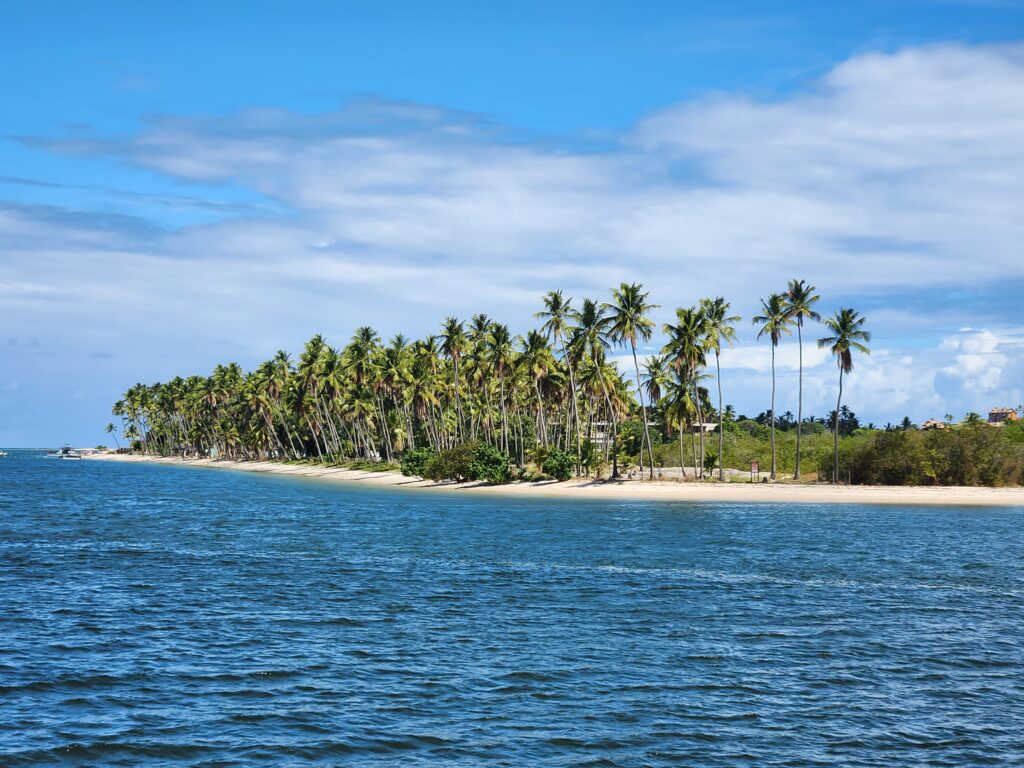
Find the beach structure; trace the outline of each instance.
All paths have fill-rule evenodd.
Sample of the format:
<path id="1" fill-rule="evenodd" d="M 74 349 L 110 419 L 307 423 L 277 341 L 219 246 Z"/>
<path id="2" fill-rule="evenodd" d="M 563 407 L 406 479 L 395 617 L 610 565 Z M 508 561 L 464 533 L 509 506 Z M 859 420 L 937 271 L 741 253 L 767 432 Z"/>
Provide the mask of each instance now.
<path id="1" fill-rule="evenodd" d="M 988 423 L 991 425 L 1000 425 L 1006 422 L 1015 421 L 1019 418 L 1016 410 L 1012 408 L 998 407 L 990 410 L 988 416 Z"/>

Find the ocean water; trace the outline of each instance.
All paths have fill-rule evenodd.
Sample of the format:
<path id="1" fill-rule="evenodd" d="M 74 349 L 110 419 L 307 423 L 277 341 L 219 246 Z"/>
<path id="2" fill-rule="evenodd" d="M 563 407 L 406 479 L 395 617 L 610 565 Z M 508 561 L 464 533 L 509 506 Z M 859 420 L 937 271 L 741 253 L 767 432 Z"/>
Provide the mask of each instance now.
<path id="1" fill-rule="evenodd" d="M 0 765 L 162 766 L 437 765 L 492 766 L 740 766 L 1021 765 L 1024 759 L 1024 510 L 547 501 L 423 493 L 181 467 L 48 460 L 24 453 L 0 459 Z"/>

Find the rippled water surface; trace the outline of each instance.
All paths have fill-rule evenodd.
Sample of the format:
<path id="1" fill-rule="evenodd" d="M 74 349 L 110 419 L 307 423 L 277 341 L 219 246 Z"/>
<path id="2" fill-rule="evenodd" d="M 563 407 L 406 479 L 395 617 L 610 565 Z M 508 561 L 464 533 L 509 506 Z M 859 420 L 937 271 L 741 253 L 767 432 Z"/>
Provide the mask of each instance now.
<path id="1" fill-rule="evenodd" d="M 337 485 L 216 470 L 49 460 L 21 453 L 0 460 L 0 765 L 572 765 L 831 766 L 1024 764 L 1024 552 L 1021 509 L 949 509 L 511 500 Z"/>

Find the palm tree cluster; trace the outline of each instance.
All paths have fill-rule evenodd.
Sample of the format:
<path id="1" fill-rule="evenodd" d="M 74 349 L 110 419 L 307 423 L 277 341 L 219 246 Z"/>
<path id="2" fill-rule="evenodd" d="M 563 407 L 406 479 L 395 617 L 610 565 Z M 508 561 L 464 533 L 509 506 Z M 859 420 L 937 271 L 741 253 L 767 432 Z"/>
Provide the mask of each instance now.
<path id="1" fill-rule="evenodd" d="M 636 349 L 651 339 L 656 326 L 649 316 L 654 308 L 641 285 L 622 283 L 605 303 L 586 298 L 577 306 L 559 290 L 544 295 L 539 328 L 516 337 L 507 326 L 479 313 L 467 321 L 448 316 L 436 335 L 413 341 L 400 334 L 385 343 L 371 327 L 359 327 L 344 348 L 331 347 L 320 334 L 310 338 L 295 361 L 283 350 L 248 373 L 235 363 L 217 366 L 210 376 L 177 377 L 165 383 L 132 386 L 113 407 L 128 442 L 147 452 L 245 459 L 292 459 L 393 461 L 410 448 L 428 447 L 439 452 L 467 442 L 488 443 L 521 464 L 558 448 L 574 457 L 578 474 L 610 461 L 613 477 L 619 473 L 619 430 L 624 421 L 638 417 L 642 425 L 639 461 L 653 478 L 654 460 L 649 405 L 664 417 L 663 432 L 678 431 L 681 466 L 684 434 L 690 434 L 695 472 L 705 473 L 704 419 L 717 415 L 719 446 L 715 460 L 721 480 L 723 402 L 719 359 L 724 348 L 735 343 L 738 318 L 720 296 L 676 311 L 676 322 L 662 326 L 668 339 L 660 353 L 640 362 Z M 792 323 L 801 330 L 804 318 L 816 319 L 814 289 L 795 280 L 786 298 L 772 297 L 764 303 L 765 314 L 755 319 L 775 345 Z M 833 335 L 825 340 L 840 360 L 840 376 L 851 369 L 850 350 L 866 351 L 862 320 L 850 309 L 826 322 Z M 630 381 L 608 357 L 615 346 L 629 348 L 634 378 Z M 704 382 L 710 356 L 714 356 L 718 406 L 712 406 Z"/>

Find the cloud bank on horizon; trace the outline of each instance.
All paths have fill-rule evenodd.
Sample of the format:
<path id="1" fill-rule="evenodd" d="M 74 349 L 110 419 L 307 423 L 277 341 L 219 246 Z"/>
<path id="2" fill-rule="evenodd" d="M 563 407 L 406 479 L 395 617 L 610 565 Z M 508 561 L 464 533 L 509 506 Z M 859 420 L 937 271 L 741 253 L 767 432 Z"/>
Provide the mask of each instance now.
<path id="1" fill-rule="evenodd" d="M 726 399 L 743 413 L 767 408 L 769 349 L 756 343 L 748 320 L 761 298 L 797 276 L 818 286 L 823 312 L 850 304 L 869 316 L 874 355 L 858 361 L 848 389 L 851 408 L 878 423 L 1024 403 L 1024 323 L 1019 309 L 1024 270 L 1024 45 L 930 45 L 856 55 L 797 91 L 769 100 L 724 92 L 676 104 L 646 116 L 618 135 L 592 139 L 534 134 L 444 106 L 361 98 L 325 114 L 258 108 L 223 116 L 157 115 L 133 132 L 114 136 L 87 129 L 19 139 L 41 152 L 112 162 L 174 182 L 181 194 L 158 195 L 96 185 L 92 207 L 18 198 L 30 179 L 8 178 L 0 208 L 0 295 L 7 310 L 6 348 L 11 364 L 0 383 L 1 442 L 25 444 L 38 433 L 53 441 L 75 407 L 82 413 L 78 435 L 98 436 L 117 393 L 133 383 L 207 371 L 217 361 L 237 360 L 250 367 L 280 347 L 296 350 L 314 332 L 342 345 L 357 325 L 370 324 L 382 333 L 433 334 L 442 316 L 483 311 L 525 331 L 544 291 L 560 287 L 573 297 L 601 297 L 621 281 L 642 281 L 660 305 L 658 322 L 704 295 L 724 295 L 744 318 L 739 348 L 724 355 Z M 806 411 L 825 414 L 834 398 L 834 366 L 824 352 L 806 351 Z M 786 339 L 779 353 L 781 411 L 795 406 L 795 343 Z M 68 402 L 54 402 L 52 381 L 64 379 Z"/>

